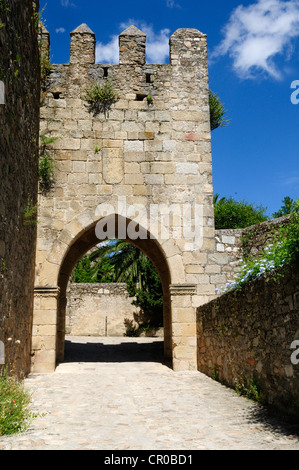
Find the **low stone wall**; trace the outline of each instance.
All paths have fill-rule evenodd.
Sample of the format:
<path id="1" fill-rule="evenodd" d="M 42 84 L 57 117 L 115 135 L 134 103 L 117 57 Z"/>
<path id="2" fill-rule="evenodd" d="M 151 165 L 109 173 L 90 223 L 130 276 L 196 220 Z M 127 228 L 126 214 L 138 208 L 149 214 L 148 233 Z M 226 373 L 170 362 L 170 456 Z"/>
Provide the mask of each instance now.
<path id="1" fill-rule="evenodd" d="M 270 243 L 273 237 L 278 231 L 281 226 L 283 226 L 289 222 L 289 216 L 284 216 L 279 218 L 270 220 L 265 222 L 242 229 L 242 246 L 243 254 L 247 256 L 250 255 L 254 256 L 263 250 L 268 243 Z"/>
<path id="2" fill-rule="evenodd" d="M 75 336 L 119 336 L 130 335 L 132 330 L 138 327 L 138 320 L 140 317 L 140 309 L 132 304 L 133 298 L 128 295 L 125 283 L 72 283 L 69 287 L 67 298 L 66 329 L 66 333 Z M 162 330 L 158 332 L 148 332 L 149 335 L 162 335 Z"/>
<path id="3" fill-rule="evenodd" d="M 215 230 L 215 253 L 209 255 L 209 263 L 206 267 L 206 272 L 212 273 L 211 282 L 215 284 L 216 289 L 222 290 L 226 283 L 231 283 L 239 270 L 240 262 L 244 257 L 251 256 L 255 256 L 263 250 L 277 232 L 280 226 L 289 222 L 289 216 L 285 216 L 280 218 L 274 219 L 242 229 L 221 229 Z"/>
<path id="4" fill-rule="evenodd" d="M 293 342 L 299 339 L 299 270 L 274 279 L 267 276 L 250 282 L 241 290 L 227 293 L 197 309 L 198 366 L 199 370 L 209 376 L 214 376 L 222 383 L 233 388 L 239 383 L 248 385 L 251 379 L 257 384 L 268 403 L 290 412 L 298 412 L 299 402 L 299 366 L 295 350 L 299 348 L 299 340 L 297 346 Z M 291 350 L 291 345 L 296 348 Z"/>
<path id="5" fill-rule="evenodd" d="M 243 229 L 223 229 L 215 231 L 215 246 L 216 250 L 214 255 L 210 255 L 210 259 L 215 261 L 215 265 L 214 267 L 217 272 L 213 279 L 215 283 L 216 289 L 220 289 L 224 287 L 226 283 L 230 283 L 233 279 L 238 270 L 240 262 L 243 258 L 243 250 L 242 239 Z M 212 269 L 212 267 L 208 265 L 207 269 Z"/>

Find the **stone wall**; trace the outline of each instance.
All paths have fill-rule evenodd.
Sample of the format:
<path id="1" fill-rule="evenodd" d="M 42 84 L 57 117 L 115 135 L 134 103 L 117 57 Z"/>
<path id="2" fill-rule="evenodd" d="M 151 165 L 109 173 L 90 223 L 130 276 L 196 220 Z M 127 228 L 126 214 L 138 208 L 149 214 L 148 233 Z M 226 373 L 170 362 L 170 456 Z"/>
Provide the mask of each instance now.
<path id="1" fill-rule="evenodd" d="M 216 285 L 211 282 L 211 274 L 205 272 L 209 254 L 214 253 L 214 224 L 208 76 L 206 35 L 195 29 L 179 29 L 171 35 L 169 43 L 170 64 L 148 64 L 145 59 L 146 35 L 132 25 L 119 35 L 119 64 L 95 64 L 95 34 L 84 24 L 71 32 L 70 63 L 53 65 L 41 109 L 41 133 L 56 139 L 48 149 L 55 163 L 54 183 L 48 194 L 40 194 L 36 273 L 36 322 L 34 326 L 33 371 L 53 370 L 57 361 L 63 360 L 66 290 L 70 274 L 75 264 L 90 248 L 106 238 L 121 238 L 131 241 L 149 257 L 158 270 L 163 287 L 165 356 L 172 357 L 174 369 L 196 368 L 196 338 L 195 310 L 197 306 L 213 297 Z M 85 98 L 86 92 L 95 81 L 106 85 L 111 79 L 117 98 L 106 113 L 93 111 Z M 113 225 L 113 234 L 100 233 L 94 229 L 104 217 L 103 210 Z M 139 230 L 128 233 L 125 229 L 133 227 Z M 199 229 L 195 238 L 192 232 L 195 226 Z M 49 43 L 44 30 L 45 44 Z"/>
<path id="2" fill-rule="evenodd" d="M 139 309 L 132 304 L 133 299 L 129 297 L 125 283 L 96 283 L 92 284 L 86 283 L 72 283 L 69 287 L 67 298 L 66 325 L 66 334 L 74 336 L 123 336 L 128 333 L 129 328 L 138 326 Z"/>
<path id="3" fill-rule="evenodd" d="M 226 284 L 231 282 L 238 271 L 241 261 L 248 256 L 255 256 L 262 252 L 262 251 L 275 235 L 280 227 L 288 223 L 288 215 L 280 218 L 274 219 L 258 224 L 241 229 L 219 229 L 215 230 L 215 253 L 209 256 L 209 264 L 205 267 L 206 272 L 210 272 L 213 276 L 210 280 L 216 285 L 216 289 L 222 290 Z"/>
<path id="4" fill-rule="evenodd" d="M 31 0 L 1 0 L 0 5 L 0 79 L 5 85 L 5 104 L 0 104 L 0 246 L 0 339 L 5 344 L 6 362 L 20 377 L 29 372 L 33 305 L 35 245 L 36 235 L 36 224 L 33 220 L 37 199 L 38 157 L 39 103 L 39 58 L 37 34 L 34 14 L 38 9 L 38 1 L 35 6 Z"/>
<path id="5" fill-rule="evenodd" d="M 229 292 L 197 309 L 198 363 L 198 370 L 210 376 L 215 375 L 219 381 L 233 388 L 243 382 L 248 386 L 251 379 L 257 384 L 268 403 L 289 411 L 298 411 L 299 401 L 299 365 L 293 364 L 291 360 L 291 355 L 296 352 L 291 349 L 292 342 L 299 339 L 299 272 L 290 272 L 283 277 L 272 278 L 268 276 L 250 282 L 242 290 Z"/>
<path id="6" fill-rule="evenodd" d="M 273 238 L 278 232 L 279 228 L 282 227 L 289 222 L 289 216 L 284 216 L 279 218 L 270 220 L 253 226 L 248 227 L 242 230 L 242 235 L 243 243 L 242 241 L 244 255 L 249 256 L 254 256 L 263 250 L 266 245 L 270 243 Z"/>
<path id="7" fill-rule="evenodd" d="M 215 283 L 217 289 L 221 289 L 228 283 L 232 281 L 236 273 L 237 273 L 240 262 L 243 258 L 243 246 L 242 241 L 243 233 L 243 229 L 225 229 L 221 230 L 215 230 L 215 252 L 209 259 L 214 261 L 214 265 L 207 266 L 206 269 L 214 269 L 214 276 L 213 280 Z"/>

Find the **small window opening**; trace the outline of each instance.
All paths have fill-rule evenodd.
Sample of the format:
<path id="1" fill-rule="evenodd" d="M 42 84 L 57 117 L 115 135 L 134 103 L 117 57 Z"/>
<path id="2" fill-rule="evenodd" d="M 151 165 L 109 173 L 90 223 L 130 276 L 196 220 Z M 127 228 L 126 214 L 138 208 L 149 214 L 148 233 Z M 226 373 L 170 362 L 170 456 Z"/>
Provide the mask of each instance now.
<path id="1" fill-rule="evenodd" d="M 103 74 L 104 78 L 107 78 L 108 76 L 108 69 L 109 68 L 105 67 L 103 69 Z"/>
<path id="2" fill-rule="evenodd" d="M 60 99 L 60 92 L 53 92 L 53 98 L 56 100 Z"/>
<path id="3" fill-rule="evenodd" d="M 152 82 L 151 78 L 151 74 L 147 73 L 146 76 L 146 83 L 151 83 Z"/>
<path id="4" fill-rule="evenodd" d="M 138 101 L 142 101 L 148 96 L 145 94 L 136 94 L 136 100 Z"/>

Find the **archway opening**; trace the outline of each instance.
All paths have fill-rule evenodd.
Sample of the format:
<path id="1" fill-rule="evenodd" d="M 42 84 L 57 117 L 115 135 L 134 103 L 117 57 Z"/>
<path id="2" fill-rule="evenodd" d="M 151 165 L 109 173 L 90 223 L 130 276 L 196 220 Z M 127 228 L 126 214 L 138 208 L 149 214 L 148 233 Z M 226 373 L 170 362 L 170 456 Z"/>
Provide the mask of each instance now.
<path id="1" fill-rule="evenodd" d="M 122 236 L 129 232 L 123 229 L 133 222 L 118 215 L 108 217 L 110 228 L 113 221 L 115 239 L 127 242 L 139 252 L 144 254 L 154 267 L 157 272 L 161 282 L 163 305 L 162 322 L 163 330 L 163 336 L 152 341 L 146 350 L 144 346 L 145 341 L 136 340 L 136 334 L 129 343 L 130 332 L 137 333 L 138 327 L 138 320 L 142 330 L 149 318 L 128 318 L 126 337 L 114 350 L 116 356 L 126 358 L 130 361 L 136 356 L 136 360 L 146 360 L 152 348 L 152 357 L 159 357 L 159 348 L 162 344 L 164 361 L 171 367 L 172 349 L 172 344 L 170 294 L 169 288 L 170 284 L 170 274 L 166 258 L 159 243 L 148 233 L 144 231 L 142 235 L 134 239 Z M 104 242 L 110 240 L 109 233 L 99 232 L 103 235 L 99 239 L 99 233 L 96 229 L 97 223 L 94 223 L 76 237 L 66 253 L 60 269 L 58 282 L 59 290 L 57 327 L 56 362 L 60 363 L 65 360 L 65 344 L 68 348 L 68 352 L 72 349 L 72 345 L 65 343 L 66 329 L 67 297 L 67 291 L 72 273 L 79 260 L 93 248 Z M 112 356 L 111 342 L 105 342 L 110 346 L 104 350 L 94 343 L 94 341 L 90 341 L 88 347 L 90 360 L 93 352 L 99 354 L 104 361 L 114 360 Z M 83 351 L 83 344 L 77 345 L 77 351 Z M 105 218 L 100 221 L 105 223 Z"/>

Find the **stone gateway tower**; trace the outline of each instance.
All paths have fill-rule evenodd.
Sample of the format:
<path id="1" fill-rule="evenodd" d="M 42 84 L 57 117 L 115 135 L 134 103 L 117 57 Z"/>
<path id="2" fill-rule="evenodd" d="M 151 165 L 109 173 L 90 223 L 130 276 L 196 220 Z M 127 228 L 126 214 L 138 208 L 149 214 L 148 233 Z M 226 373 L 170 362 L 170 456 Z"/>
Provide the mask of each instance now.
<path id="1" fill-rule="evenodd" d="M 210 139 L 209 93 L 206 36 L 195 29 L 179 29 L 170 38 L 170 64 L 146 64 L 146 35 L 132 25 L 119 35 L 119 65 L 95 64 L 95 35 L 85 23 L 71 33 L 70 64 L 52 66 L 47 86 L 42 93 L 41 122 L 40 134 L 44 137 L 45 149 L 53 159 L 55 168 L 53 181 L 46 190 L 40 189 L 35 291 L 35 307 L 33 331 L 32 372 L 53 371 L 57 362 L 62 361 L 64 353 L 66 290 L 70 275 L 77 261 L 91 248 L 106 238 L 120 238 L 128 240 L 143 251 L 157 268 L 163 287 L 165 356 L 172 360 L 173 370 L 196 369 L 196 307 L 214 298 L 215 286 L 211 280 L 211 265 L 214 252 L 214 231 L 212 169 Z M 87 93 L 96 83 L 110 93 L 110 99 L 99 94 L 93 104 L 87 100 Z M 49 45 L 49 34 L 43 30 L 44 45 Z"/>

